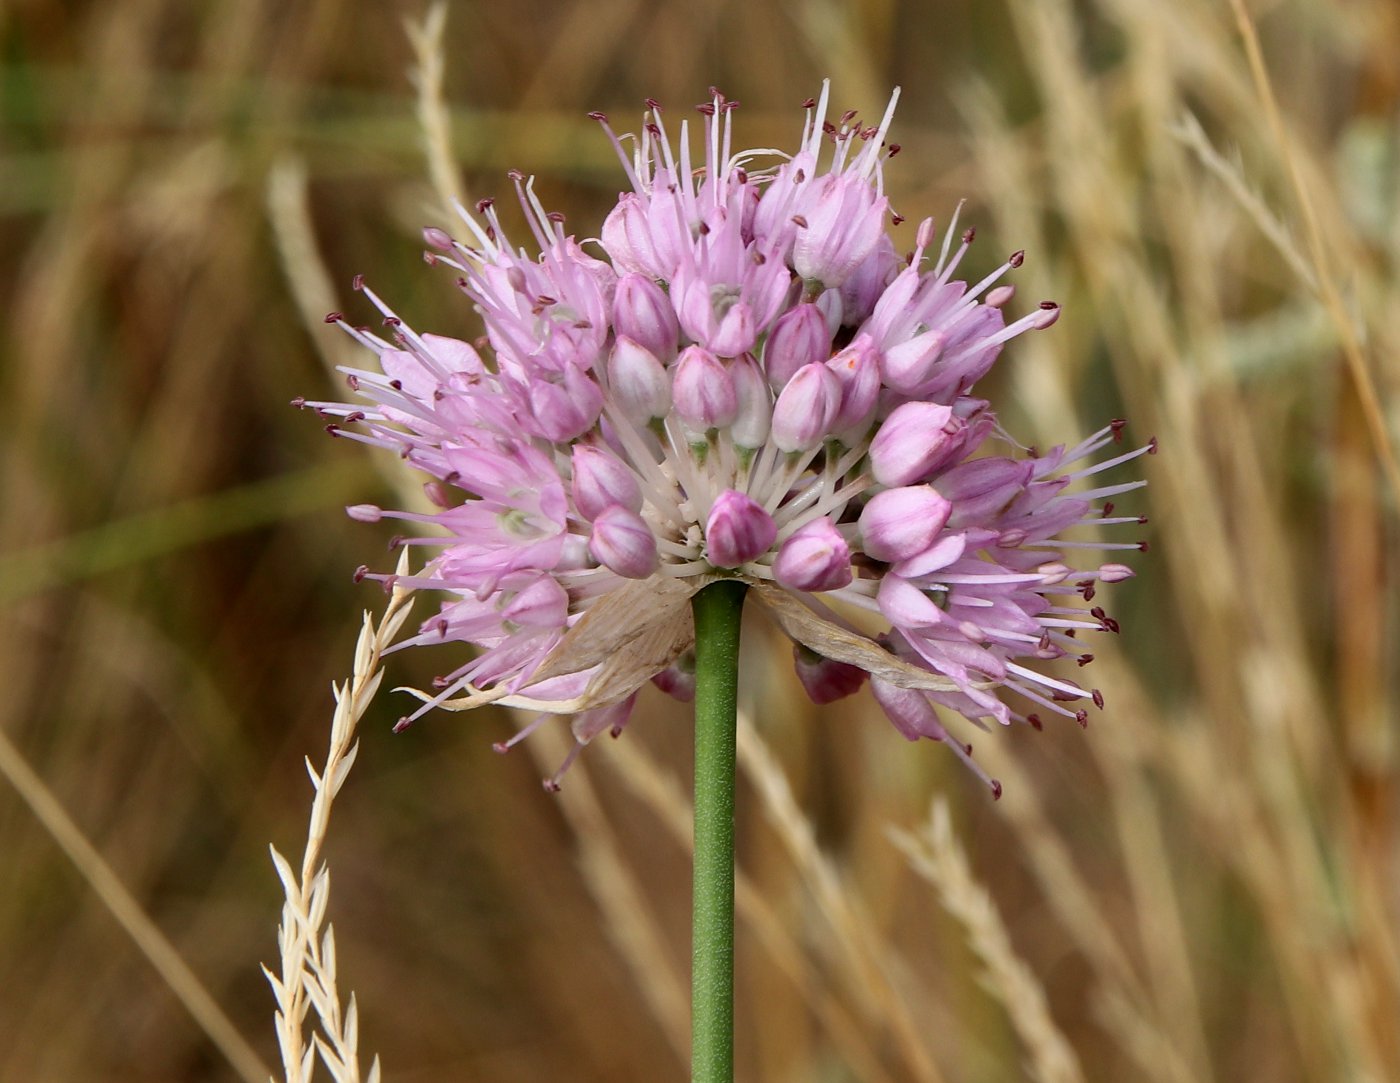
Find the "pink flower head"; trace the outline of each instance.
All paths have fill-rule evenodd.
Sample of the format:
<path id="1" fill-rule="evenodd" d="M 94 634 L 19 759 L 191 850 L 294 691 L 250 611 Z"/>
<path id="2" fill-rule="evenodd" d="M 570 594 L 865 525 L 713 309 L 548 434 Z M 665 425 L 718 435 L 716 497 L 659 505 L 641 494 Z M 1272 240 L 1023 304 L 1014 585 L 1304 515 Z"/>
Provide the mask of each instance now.
<path id="1" fill-rule="evenodd" d="M 446 266 L 484 323 L 487 358 L 462 339 L 417 333 L 357 279 L 387 329 L 380 334 L 329 316 L 379 360 L 345 373 L 361 403 L 305 403 L 332 419 L 331 432 L 384 448 L 425 474 L 429 512 L 352 505 L 352 519 L 417 523 L 400 542 L 429 555 L 417 573 L 363 575 L 439 593 L 447 600 L 402 646 L 462 641 L 475 649 L 410 716 L 492 702 L 575 717 L 576 748 L 627 723 L 647 681 L 684 700 L 695 691 L 689 596 L 718 577 L 742 579 L 795 643 L 797 676 L 817 703 L 853 694 L 869 675 L 876 700 L 904 736 L 942 741 L 971 766 L 970 749 L 947 729 L 960 717 L 975 725 L 1088 717 L 1079 703 L 1103 697 L 1044 665 L 1064 656 L 1086 664 L 1085 637 L 1119 627 L 1094 601 L 1098 589 L 1132 576 L 1120 561 L 1080 567 L 1079 552 L 1140 549 L 1143 543 L 1091 541 L 1069 532 L 1146 521 L 1114 514 L 1113 500 L 1145 482 L 1098 483 L 1097 475 L 1156 448 L 1153 444 L 1096 461 L 1122 434 L 1118 420 L 1077 445 L 1038 453 L 1014 444 L 973 389 L 1010 339 L 1054 324 L 1060 309 L 1048 302 L 1018 318 L 1004 315 L 1015 295 L 1000 279 L 1022 263 L 1019 252 L 972 286 L 954 277 L 974 238 L 951 222 L 936 253 L 931 219 L 920 224 L 907 262 L 885 231 L 894 222 L 882 186 L 894 100 L 876 125 L 829 118 L 825 85 L 790 156 L 733 147 L 734 103 L 717 93 L 702 107 L 703 151 L 694 156 L 686 120 L 674 138 L 655 102 L 630 147 L 597 115 L 620 158 L 628 185 L 587 253 L 521 177 L 515 185 L 539 254 L 511 242 L 489 199 L 462 217 L 462 239 L 430 229 L 428 262 Z"/>

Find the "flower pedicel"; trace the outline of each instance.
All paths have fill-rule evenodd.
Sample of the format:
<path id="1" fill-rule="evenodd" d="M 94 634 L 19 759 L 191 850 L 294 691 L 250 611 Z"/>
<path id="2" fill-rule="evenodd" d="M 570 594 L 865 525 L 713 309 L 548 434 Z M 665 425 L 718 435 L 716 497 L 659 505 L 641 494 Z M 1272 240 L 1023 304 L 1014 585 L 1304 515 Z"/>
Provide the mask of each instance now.
<path id="1" fill-rule="evenodd" d="M 389 449 L 426 473 L 431 515 L 354 506 L 353 519 L 398 518 L 423 528 L 401 542 L 435 554 L 409 579 L 360 570 L 361 576 L 445 593 L 442 610 L 399 646 L 461 641 L 478 648 L 400 726 L 436 707 L 463 709 L 494 702 L 542 712 L 510 745 L 550 714 L 572 715 L 576 751 L 601 731 L 621 732 L 646 681 L 684 700 L 693 695 L 690 595 L 721 576 L 740 578 L 794 642 L 797 676 L 818 704 L 856 692 L 868 676 L 878 703 L 904 736 L 944 742 L 997 793 L 1001 791 L 945 726 L 952 715 L 977 725 L 1087 718 L 1083 702 L 1103 706 L 1100 693 L 1033 667 L 1067 655 L 1089 663 L 1078 633 L 1118 629 L 1102 609 L 1073 604 L 1134 573 L 1122 563 L 1075 567 L 1074 551 L 1146 549 L 1146 544 L 1064 540 L 1072 527 L 1145 522 L 1114 514 L 1113 498 L 1145 482 L 1075 485 L 1156 448 L 1154 443 L 1096 462 L 1097 453 L 1121 439 L 1120 420 L 1075 445 L 1038 453 L 1015 445 L 973 389 L 1010 338 L 1054 324 L 1060 309 L 1047 301 L 1009 324 L 1002 313 L 1015 290 L 998 282 L 1024 258 L 1019 252 L 974 286 L 952 278 L 974 237 L 950 224 L 935 255 L 932 220 L 919 225 L 913 254 L 901 260 L 887 234 L 883 166 L 899 149 L 884 142 L 898 93 L 877 126 L 861 127 L 851 113 L 827 122 L 828 87 L 810 101 L 797 153 L 731 149 L 732 103 L 716 92 L 704 107 L 704 166 L 694 168 L 685 122 L 674 146 L 652 101 L 640 136 L 619 138 L 597 113 L 630 182 L 594 242 L 577 243 L 519 174 L 513 178 L 540 256 L 510 245 L 489 199 L 462 213 L 467 240 L 428 228 L 429 262 L 450 267 L 485 322 L 487 350 L 453 338 L 415 332 L 357 278 L 356 285 L 382 313 L 387 338 L 328 316 L 378 356 L 379 371 L 347 369 L 350 387 L 369 404 L 304 403 L 335 419 L 329 431 Z"/>

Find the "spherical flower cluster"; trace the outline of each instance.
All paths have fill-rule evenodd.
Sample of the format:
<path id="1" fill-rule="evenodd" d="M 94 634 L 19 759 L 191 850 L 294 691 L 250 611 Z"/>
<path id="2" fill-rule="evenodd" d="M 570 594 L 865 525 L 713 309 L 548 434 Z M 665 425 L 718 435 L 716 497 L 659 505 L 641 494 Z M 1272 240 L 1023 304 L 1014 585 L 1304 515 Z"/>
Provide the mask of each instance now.
<path id="1" fill-rule="evenodd" d="M 1009 324 L 1003 315 L 1014 288 L 996 284 L 1024 258 L 1019 252 L 974 286 L 953 277 L 974 237 L 950 224 L 935 256 L 932 220 L 920 224 L 912 254 L 901 260 L 887 234 L 883 166 L 899 147 L 884 143 L 895 99 L 877 126 L 861 127 L 852 114 L 827 122 L 827 90 L 810 102 L 796 154 L 731 149 L 732 102 L 717 93 L 703 107 L 704 163 L 695 168 L 684 122 L 674 145 L 652 101 L 640 136 L 619 138 L 598 114 L 630 181 L 595 241 L 577 242 L 519 175 L 514 182 L 540 255 L 510 244 L 490 200 L 463 214 L 467 240 L 427 229 L 428 262 L 451 267 L 486 325 L 478 343 L 414 332 L 358 279 L 357 286 L 383 314 L 386 338 L 330 316 L 378 356 L 379 370 L 348 370 L 349 385 L 369 404 L 308 403 L 335 420 L 330 431 L 390 449 L 427 474 L 431 514 L 351 507 L 355 519 L 399 518 L 424 528 L 402 542 L 435 552 L 416 576 L 362 575 L 445 593 L 448 601 L 405 645 L 462 641 L 478 648 L 402 724 L 435 707 L 467 708 L 492 701 L 574 718 L 575 751 L 600 732 L 622 730 L 646 681 L 684 700 L 693 690 L 690 595 L 718 577 L 738 577 L 794 642 L 797 677 L 818 704 L 852 694 L 869 678 L 876 700 L 904 736 L 942 741 L 972 767 L 969 748 L 944 728 L 950 713 L 978 725 L 1086 717 L 1079 700 L 1103 705 L 1100 693 L 1028 665 L 1069 655 L 1088 663 L 1078 633 L 1118 628 L 1102 610 L 1077 603 L 1132 572 L 1122 563 L 1076 568 L 1070 552 L 1146 546 L 1061 539 L 1074 526 L 1144 522 L 1114 515 L 1111 499 L 1144 483 L 1074 484 L 1153 449 L 1151 445 L 1084 466 L 1121 435 L 1118 420 L 1077 445 L 1039 453 L 1016 446 L 972 389 L 1011 338 L 1055 323 L 1059 307 L 1045 302 Z"/>

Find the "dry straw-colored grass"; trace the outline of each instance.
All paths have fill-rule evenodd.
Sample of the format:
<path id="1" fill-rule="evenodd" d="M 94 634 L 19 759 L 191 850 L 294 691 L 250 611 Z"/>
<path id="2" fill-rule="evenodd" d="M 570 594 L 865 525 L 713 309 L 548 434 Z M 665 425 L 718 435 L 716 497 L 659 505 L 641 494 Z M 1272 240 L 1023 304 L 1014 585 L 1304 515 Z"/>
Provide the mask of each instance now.
<path id="1" fill-rule="evenodd" d="M 912 219 L 969 198 L 984 270 L 1025 246 L 1020 296 L 1066 304 L 1055 330 L 1016 342 L 991 385 L 1009 428 L 1042 445 L 1072 438 L 1119 412 L 1162 442 L 1143 501 L 1153 548 L 1113 603 L 1126 628 L 1090 670 L 1110 703 L 1088 732 L 1002 733 L 979 741 L 978 756 L 1006 785 L 995 805 L 935 748 L 902 743 L 866 696 L 818 711 L 803 702 L 777 635 L 754 621 L 746 654 L 739 908 L 739 1057 L 743 1079 L 861 1081 L 1053 1079 L 1381 1081 L 1400 1077 L 1395 695 L 1397 358 L 1400 354 L 1400 14 L 1384 0 L 1009 0 L 996 4 L 583 0 L 444 7 L 150 0 L 76 7 L 38 0 L 0 13 L 5 403 L 0 575 L 3 768 L 0 796 L 0 1080 L 225 1080 L 255 1077 L 281 1058 L 260 960 L 275 964 L 277 889 L 265 846 L 300 847 L 309 796 L 299 760 L 326 743 L 327 683 L 344 672 L 354 610 L 384 604 L 348 579 L 379 543 L 338 506 L 413 498 L 414 480 L 319 431 L 288 399 L 328 394 L 326 367 L 354 355 L 316 321 L 360 270 L 421 328 L 474 333 L 448 282 L 417 262 L 417 227 L 442 220 L 448 199 L 502 193 L 511 166 L 540 174 L 539 190 L 586 233 L 621 183 L 586 109 L 628 118 L 647 94 L 681 108 L 716 83 L 743 102 L 740 125 L 755 146 L 791 143 L 800 99 L 829 74 L 838 98 L 871 112 L 903 84 L 891 193 Z M 555 798 L 540 793 L 570 740 L 561 729 L 501 759 L 488 751 L 515 724 L 503 711 L 434 719 L 392 738 L 387 691 L 358 718 L 359 758 L 298 894 L 329 864 L 339 961 L 318 932 L 322 984 L 340 986 L 330 1042 L 350 1040 L 353 987 L 360 1033 L 393 1080 L 680 1079 L 687 1058 L 688 728 L 684 712 L 654 697 L 622 740 L 588 750 Z M 447 660 L 390 658 L 390 683 L 423 685 Z"/>
<path id="2" fill-rule="evenodd" d="M 352 677 L 331 688 L 335 705 L 326 760 L 319 770 L 307 758 L 306 765 L 314 793 L 300 869 L 296 870 L 274 845 L 270 852 L 285 895 L 278 932 L 279 972 L 263 967 L 278 1006 L 274 1018 L 285 1083 L 310 1083 L 317 1052 L 336 1083 L 359 1083 L 361 1076 L 358 1052 L 358 1008 L 353 992 L 343 1001 L 339 987 L 333 926 L 326 920 L 330 901 L 330 874 L 323 856 L 334 801 L 347 779 L 358 755 L 357 727 L 379 689 L 384 676 L 383 657 L 401 632 L 411 610 L 411 591 L 396 587 L 378 624 L 365 612 L 355 651 Z M 381 1068 L 376 1056 L 366 1077 L 369 1083 L 378 1083 Z M 401 553 L 396 571 L 401 577 L 409 572 L 407 553 Z M 306 1041 L 307 1015 L 315 1013 L 312 1041 Z"/>

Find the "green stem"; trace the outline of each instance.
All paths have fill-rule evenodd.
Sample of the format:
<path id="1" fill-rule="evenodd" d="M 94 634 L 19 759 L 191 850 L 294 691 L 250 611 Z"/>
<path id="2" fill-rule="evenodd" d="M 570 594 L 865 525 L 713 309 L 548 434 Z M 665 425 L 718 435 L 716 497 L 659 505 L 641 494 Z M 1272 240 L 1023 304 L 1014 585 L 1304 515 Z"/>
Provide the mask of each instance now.
<path id="1" fill-rule="evenodd" d="M 692 1083 L 731 1083 L 733 1076 L 734 837 L 737 689 L 740 620 L 747 585 L 731 579 L 704 586 L 692 599 L 696 639 L 693 921 L 692 978 Z"/>

